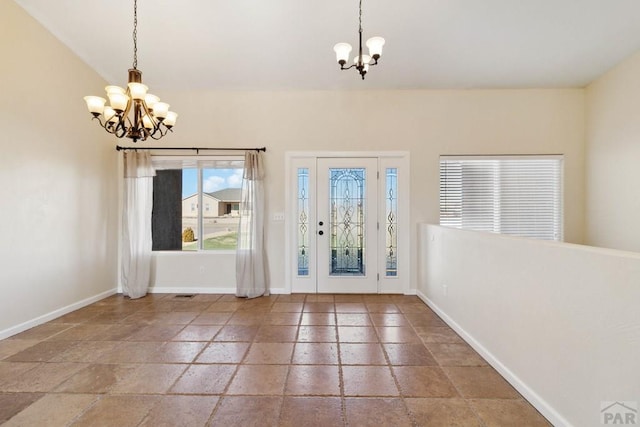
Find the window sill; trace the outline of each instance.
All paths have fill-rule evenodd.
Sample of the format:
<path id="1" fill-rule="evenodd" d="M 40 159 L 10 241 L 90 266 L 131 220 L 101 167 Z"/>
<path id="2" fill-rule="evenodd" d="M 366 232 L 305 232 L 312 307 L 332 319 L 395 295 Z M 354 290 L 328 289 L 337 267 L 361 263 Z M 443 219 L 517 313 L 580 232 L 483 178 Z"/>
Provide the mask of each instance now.
<path id="1" fill-rule="evenodd" d="M 235 255 L 237 251 L 233 250 L 212 250 L 190 251 L 169 250 L 165 251 L 152 251 L 152 255 L 161 257 L 164 256 L 171 256 L 182 255 L 191 256 L 204 255 L 208 256 L 213 255 L 213 256 L 222 255 Z"/>

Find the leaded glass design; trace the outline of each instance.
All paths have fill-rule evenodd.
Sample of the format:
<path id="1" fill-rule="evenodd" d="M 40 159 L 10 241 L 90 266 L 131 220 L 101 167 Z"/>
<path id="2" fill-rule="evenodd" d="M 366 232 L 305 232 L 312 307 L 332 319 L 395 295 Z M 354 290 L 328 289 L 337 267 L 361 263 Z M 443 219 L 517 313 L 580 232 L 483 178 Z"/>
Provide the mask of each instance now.
<path id="1" fill-rule="evenodd" d="M 336 275 L 343 276 L 347 275 L 360 276 L 365 274 L 365 265 L 364 261 L 365 243 L 365 168 L 329 168 L 330 204 L 330 249 L 331 253 L 330 262 L 330 275 Z"/>
<path id="2" fill-rule="evenodd" d="M 385 210 L 386 216 L 386 235 L 385 244 L 386 276 L 397 276 L 397 215 L 398 203 L 397 192 L 398 188 L 397 177 L 397 168 L 386 168 L 386 206 Z"/>
<path id="3" fill-rule="evenodd" d="M 298 168 L 298 182 L 297 195 L 298 203 L 297 216 L 298 228 L 298 276 L 309 276 L 309 226 L 308 222 L 309 202 L 309 172 L 308 168 Z"/>

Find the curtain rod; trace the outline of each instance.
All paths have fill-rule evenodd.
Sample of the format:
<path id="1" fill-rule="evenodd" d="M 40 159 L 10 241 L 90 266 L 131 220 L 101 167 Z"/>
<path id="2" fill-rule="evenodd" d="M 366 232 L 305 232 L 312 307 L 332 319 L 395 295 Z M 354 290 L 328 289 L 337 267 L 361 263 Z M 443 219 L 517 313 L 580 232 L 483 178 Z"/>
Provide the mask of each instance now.
<path id="1" fill-rule="evenodd" d="M 210 150 L 213 151 L 251 151 L 266 152 L 266 147 L 254 148 L 224 148 L 202 147 L 127 147 L 116 145 L 116 151 L 127 150 L 136 150 L 140 149 L 157 150 L 193 150 L 197 152 Z"/>

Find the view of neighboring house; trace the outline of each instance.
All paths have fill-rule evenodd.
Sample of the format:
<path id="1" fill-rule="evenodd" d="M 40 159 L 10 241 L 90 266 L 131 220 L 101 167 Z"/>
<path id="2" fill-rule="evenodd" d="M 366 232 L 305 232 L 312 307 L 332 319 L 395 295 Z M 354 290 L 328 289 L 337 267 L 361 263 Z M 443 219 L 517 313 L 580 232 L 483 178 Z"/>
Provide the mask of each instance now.
<path id="1" fill-rule="evenodd" d="M 215 192 L 207 193 L 203 193 L 203 218 L 209 218 L 227 216 L 239 216 L 239 207 L 241 196 L 241 188 L 227 188 Z M 182 211 L 183 217 L 197 217 L 198 213 L 198 196 L 197 193 L 182 199 Z"/>

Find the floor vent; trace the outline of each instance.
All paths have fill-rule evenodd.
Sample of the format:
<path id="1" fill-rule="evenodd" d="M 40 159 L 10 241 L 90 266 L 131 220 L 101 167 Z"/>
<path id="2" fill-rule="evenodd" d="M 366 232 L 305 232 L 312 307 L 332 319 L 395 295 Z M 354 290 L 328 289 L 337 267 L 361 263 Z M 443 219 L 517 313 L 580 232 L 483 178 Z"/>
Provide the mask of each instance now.
<path id="1" fill-rule="evenodd" d="M 174 298 L 181 299 L 191 299 L 195 297 L 195 294 L 178 294 L 174 296 Z"/>

